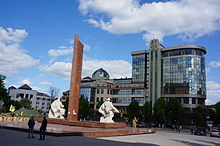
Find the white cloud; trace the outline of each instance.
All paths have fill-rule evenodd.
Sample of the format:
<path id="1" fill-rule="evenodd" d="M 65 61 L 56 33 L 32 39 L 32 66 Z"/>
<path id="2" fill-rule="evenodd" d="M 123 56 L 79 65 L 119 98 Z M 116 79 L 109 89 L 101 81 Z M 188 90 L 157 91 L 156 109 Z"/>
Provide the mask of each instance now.
<path id="1" fill-rule="evenodd" d="M 96 70 L 100 68 L 102 68 L 108 72 L 110 76 L 110 78 L 118 78 L 125 77 L 129 77 L 133 76 L 131 74 L 132 68 L 130 63 L 126 61 L 122 60 L 104 60 L 88 59 L 90 60 L 85 60 L 83 63 L 83 77 L 87 76 L 91 76 L 94 72 Z"/>
<path id="2" fill-rule="evenodd" d="M 220 29 L 220 16 L 219 12 L 220 2 L 219 0 L 180 0 L 164 2 L 156 2 L 139 4 L 139 0 L 79 0 L 79 9 L 81 13 L 90 17 L 87 21 L 95 26 L 112 33 L 121 34 L 134 33 L 145 32 L 143 38 L 148 40 L 148 41 L 154 37 L 162 40 L 164 36 L 177 35 L 184 40 L 191 40 L 208 34 L 212 32 Z M 105 17 L 103 17 L 103 13 Z"/>
<path id="3" fill-rule="evenodd" d="M 65 79 L 69 79 L 70 75 L 71 65 L 71 63 L 61 62 L 55 62 L 54 64 L 50 65 L 42 65 L 38 68 L 42 71 L 49 72 L 47 73 L 51 74 L 55 76 L 58 76 Z"/>
<path id="4" fill-rule="evenodd" d="M 49 86 L 53 84 L 51 82 L 43 81 L 45 82 L 40 82 L 40 84 L 45 85 L 49 85 Z"/>
<path id="5" fill-rule="evenodd" d="M 0 27 L 0 74 L 8 75 L 11 74 L 18 72 L 20 70 L 22 70 L 33 66 L 39 63 L 39 60 L 36 60 L 30 56 L 23 50 L 20 49 L 20 44 L 24 39 L 27 35 L 27 32 L 24 30 L 16 29 L 14 30 L 11 28 L 4 29 Z"/>
<path id="6" fill-rule="evenodd" d="M 57 47 L 60 49 L 50 49 L 48 52 L 48 56 L 54 58 L 61 56 L 63 56 L 73 54 L 73 46 L 72 41 L 68 42 L 71 44 L 67 47 L 68 46 L 61 46 Z M 90 51 L 91 48 L 90 45 L 83 43 L 84 45 L 84 50 L 86 51 Z"/>
<path id="7" fill-rule="evenodd" d="M 213 61 L 208 64 L 212 67 L 220 67 L 220 62 L 216 61 Z"/>
<path id="8" fill-rule="evenodd" d="M 86 51 L 90 51 L 91 47 L 90 45 L 82 43 L 84 44 L 84 50 Z"/>
<path id="9" fill-rule="evenodd" d="M 72 54 L 73 50 L 72 48 L 69 48 L 65 49 L 51 49 L 48 51 L 48 55 L 51 57 L 55 57 L 67 55 Z"/>
<path id="10" fill-rule="evenodd" d="M 131 64 L 126 61 L 122 60 L 101 60 L 89 59 L 83 61 L 82 77 L 90 76 L 91 77 L 94 71 L 100 68 L 102 68 L 106 70 L 109 74 L 111 78 L 132 77 L 131 76 Z M 38 68 L 42 71 L 48 72 L 48 73 L 68 80 L 70 79 L 71 67 L 71 63 L 61 62 L 55 62 L 54 64 L 50 65 L 43 65 Z"/>
<path id="11" fill-rule="evenodd" d="M 37 91 L 38 92 L 46 93 L 47 91 L 46 90 L 39 87 L 34 86 L 30 88 L 32 88 L 32 89 Z"/>
<path id="12" fill-rule="evenodd" d="M 26 84 L 31 84 L 31 83 L 29 79 L 24 79 L 20 81 L 19 84 L 23 84 L 21 85 Z"/>
<path id="13" fill-rule="evenodd" d="M 209 104 L 207 105 L 218 103 L 216 102 L 220 101 L 220 84 L 214 81 L 207 81 L 207 97 L 206 104 Z"/>

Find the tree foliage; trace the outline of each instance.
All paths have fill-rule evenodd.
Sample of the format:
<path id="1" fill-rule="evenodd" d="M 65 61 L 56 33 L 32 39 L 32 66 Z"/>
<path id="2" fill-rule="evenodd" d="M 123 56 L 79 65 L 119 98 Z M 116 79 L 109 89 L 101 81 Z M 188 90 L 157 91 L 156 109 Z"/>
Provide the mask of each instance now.
<path id="1" fill-rule="evenodd" d="M 155 102 L 154 107 L 154 114 L 153 114 L 156 121 L 161 124 L 167 123 L 174 124 L 179 124 L 181 125 L 185 122 L 186 118 L 186 113 L 182 106 L 178 100 L 179 99 L 173 98 L 169 98 L 168 102 L 167 100 L 166 102 L 164 98 L 160 98 Z"/>
<path id="2" fill-rule="evenodd" d="M 105 101 L 99 101 L 96 106 L 96 109 L 99 109 L 100 107 L 104 102 Z"/>
<path id="3" fill-rule="evenodd" d="M 220 102 L 218 102 L 215 106 L 216 113 L 215 114 L 215 122 L 216 124 L 220 124 Z"/>
<path id="4" fill-rule="evenodd" d="M 142 120 L 147 121 L 148 121 L 148 122 L 152 120 L 152 112 L 151 103 L 150 103 L 146 101 L 144 105 L 143 104 L 142 113 L 144 119 Z"/>
<path id="5" fill-rule="evenodd" d="M 92 112 L 92 108 L 91 108 L 87 99 L 80 99 L 79 106 L 79 112 L 78 116 L 79 114 L 79 119 L 83 119 L 88 117 Z"/>
<path id="6" fill-rule="evenodd" d="M 27 109 L 31 109 L 31 101 L 29 99 L 23 98 L 20 100 L 21 107 L 23 107 Z"/>
<path id="7" fill-rule="evenodd" d="M 139 102 L 138 104 L 137 100 L 132 100 L 130 104 L 129 104 L 127 109 L 128 119 L 131 120 L 135 117 L 138 118 L 140 118 L 140 111 Z"/>
<path id="8" fill-rule="evenodd" d="M 154 111 L 153 116 L 154 114 L 154 118 L 158 123 L 162 123 L 161 124 L 166 122 L 166 112 L 167 104 L 165 100 L 163 99 L 165 98 L 161 98 L 157 99 L 157 100 L 154 105 Z"/>
<path id="9" fill-rule="evenodd" d="M 8 95 L 7 90 L 5 87 L 4 81 L 6 78 L 6 77 L 0 74 L 0 100 L 3 100 L 4 104 L 2 113 L 3 112 L 8 112 L 10 107 L 10 106 L 13 102 Z"/>
<path id="10" fill-rule="evenodd" d="M 200 126 L 205 126 L 205 117 L 206 111 L 204 107 L 200 106 L 198 106 L 194 111 L 193 116 L 193 120 L 195 125 Z"/>
<path id="11" fill-rule="evenodd" d="M 185 121 L 186 120 L 185 116 L 186 118 L 186 113 L 184 109 L 183 109 L 181 104 L 180 103 L 177 98 L 170 98 L 168 102 L 167 103 L 167 120 L 170 121 L 171 124 L 178 124 L 182 125 Z"/>

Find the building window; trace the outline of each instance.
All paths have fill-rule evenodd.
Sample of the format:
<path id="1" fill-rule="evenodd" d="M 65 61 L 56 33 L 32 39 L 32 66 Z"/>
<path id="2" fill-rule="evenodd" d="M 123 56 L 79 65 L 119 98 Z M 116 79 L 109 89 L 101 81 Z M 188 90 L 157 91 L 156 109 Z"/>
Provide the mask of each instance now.
<path id="1" fill-rule="evenodd" d="M 198 99 L 198 104 L 202 104 L 203 105 L 204 104 L 204 100 L 202 99 Z"/>
<path id="2" fill-rule="evenodd" d="M 103 97 L 101 97 L 100 101 L 103 101 Z"/>
<path id="3" fill-rule="evenodd" d="M 183 98 L 184 100 L 184 104 L 189 104 L 189 98 Z"/>
<path id="4" fill-rule="evenodd" d="M 28 99 L 29 95 L 27 94 L 26 93 L 25 98 Z"/>
<path id="5" fill-rule="evenodd" d="M 96 100 L 96 102 L 99 102 L 99 97 L 97 97 Z"/>
<path id="6" fill-rule="evenodd" d="M 20 93 L 20 98 L 24 98 L 24 94 L 22 93 Z"/>
<path id="7" fill-rule="evenodd" d="M 192 104 L 196 104 L 196 98 L 192 98 Z"/>
<path id="8" fill-rule="evenodd" d="M 33 97 L 32 93 L 30 96 L 30 99 L 34 98 Z"/>
<path id="9" fill-rule="evenodd" d="M 104 89 L 101 89 L 101 94 L 104 94 Z"/>
<path id="10" fill-rule="evenodd" d="M 192 98 L 189 98 L 189 104 L 192 104 Z"/>
<path id="11" fill-rule="evenodd" d="M 42 101 L 42 105 L 45 105 L 44 101 L 43 103 Z"/>
<path id="12" fill-rule="evenodd" d="M 36 102 L 37 106 L 39 103 L 40 102 Z"/>
<path id="13" fill-rule="evenodd" d="M 109 94 L 109 88 L 107 91 L 107 94 Z"/>
<path id="14" fill-rule="evenodd" d="M 99 94 L 99 89 L 97 89 L 97 94 Z"/>

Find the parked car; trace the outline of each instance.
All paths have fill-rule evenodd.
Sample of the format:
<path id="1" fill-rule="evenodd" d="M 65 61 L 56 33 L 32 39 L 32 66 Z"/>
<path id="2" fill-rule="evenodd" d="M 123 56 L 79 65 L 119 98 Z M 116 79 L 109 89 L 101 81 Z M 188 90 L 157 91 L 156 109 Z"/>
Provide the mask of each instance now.
<path id="1" fill-rule="evenodd" d="M 202 127 L 199 127 L 195 129 L 194 134 L 197 135 L 201 135 L 206 136 L 206 129 Z"/>
<path id="2" fill-rule="evenodd" d="M 143 122 L 136 122 L 137 126 L 137 127 L 144 128 L 148 128 L 149 126 L 147 123 Z"/>
<path id="3" fill-rule="evenodd" d="M 210 134 L 211 137 L 220 137 L 220 133 L 219 129 L 211 129 Z"/>

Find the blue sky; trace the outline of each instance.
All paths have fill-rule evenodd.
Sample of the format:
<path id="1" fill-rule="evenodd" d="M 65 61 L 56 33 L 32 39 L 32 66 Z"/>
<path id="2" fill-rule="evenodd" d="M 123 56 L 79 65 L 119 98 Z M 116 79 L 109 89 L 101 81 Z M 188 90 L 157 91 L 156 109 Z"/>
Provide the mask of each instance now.
<path id="1" fill-rule="evenodd" d="M 148 49 L 148 41 L 153 38 L 158 38 L 165 47 L 188 44 L 203 45 L 207 50 L 206 58 L 207 78 L 207 104 L 215 103 L 220 100 L 220 80 L 219 76 L 220 70 L 220 52 L 219 48 L 220 36 L 220 16 L 219 12 L 220 0 L 180 0 L 176 1 L 158 0 L 93 0 L 18 0 L 0 0 L 0 74 L 7 75 L 6 84 L 7 88 L 12 85 L 18 87 L 26 83 L 36 90 L 47 93 L 50 86 L 60 89 L 60 94 L 68 89 L 70 83 L 69 79 L 74 35 L 76 33 L 80 34 L 80 39 L 86 46 L 84 52 L 83 77 L 92 75 L 95 70 L 101 67 L 105 69 L 109 73 L 111 78 L 131 77 L 131 57 L 130 53 L 134 51 Z"/>

